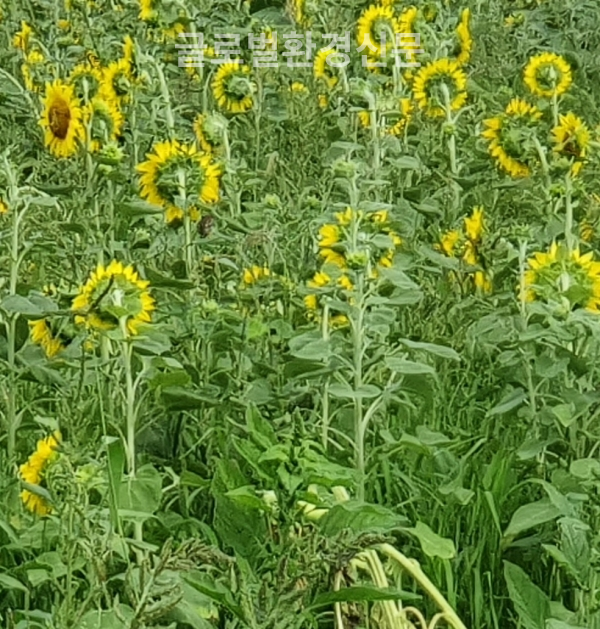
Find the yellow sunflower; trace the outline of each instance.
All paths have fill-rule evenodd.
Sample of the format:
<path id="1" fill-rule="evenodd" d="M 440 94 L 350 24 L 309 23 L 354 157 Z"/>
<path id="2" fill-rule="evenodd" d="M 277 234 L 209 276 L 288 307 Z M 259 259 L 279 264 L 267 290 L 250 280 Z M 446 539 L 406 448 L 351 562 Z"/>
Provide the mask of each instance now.
<path id="1" fill-rule="evenodd" d="M 481 266 L 480 248 L 485 228 L 483 207 L 477 205 L 473 210 L 470 216 L 464 217 L 464 232 L 455 229 L 445 232 L 441 237 L 439 242 L 433 247 L 448 257 L 460 257 L 465 264 L 471 267 Z M 466 277 L 470 285 L 484 292 L 491 292 L 492 286 L 490 278 L 484 270 L 468 271 Z M 452 270 L 449 275 L 456 282 L 460 276 Z"/>
<path id="2" fill-rule="evenodd" d="M 14 47 L 21 50 L 26 54 L 28 47 L 29 43 L 33 30 L 31 26 L 26 22 L 22 20 L 21 25 L 21 30 L 14 35 L 13 42 Z"/>
<path id="3" fill-rule="evenodd" d="M 564 58 L 554 53 L 545 52 L 535 56 L 530 59 L 524 71 L 524 81 L 526 85 L 533 94 L 538 96 L 550 98 L 556 96 L 560 96 L 568 90 L 572 82 L 572 75 L 570 66 Z"/>
<path id="4" fill-rule="evenodd" d="M 460 51 L 456 59 L 457 63 L 462 66 L 468 63 L 470 59 L 473 47 L 473 41 L 470 30 L 470 17 L 471 13 L 469 8 L 465 8 L 462 12 L 460 22 L 456 30 L 460 48 Z"/>
<path id="5" fill-rule="evenodd" d="M 250 286 L 258 282 L 263 279 L 271 277 L 271 272 L 269 268 L 265 266 L 262 267 L 255 265 L 249 268 L 244 269 L 242 279 L 244 286 Z"/>
<path id="6" fill-rule="evenodd" d="M 394 15 L 394 9 L 390 6 L 384 6 L 370 5 L 360 16 L 357 23 L 357 43 L 361 46 L 366 43 L 369 51 L 366 54 L 373 57 L 384 57 L 395 46 L 395 35 L 402 32 L 399 28 L 398 22 Z M 368 48 L 371 44 L 372 48 Z"/>
<path id="7" fill-rule="evenodd" d="M 251 72 L 249 66 L 233 63 L 225 63 L 220 66 L 215 75 L 212 82 L 212 90 L 215 100 L 221 109 L 233 114 L 242 113 L 246 112 L 252 108 L 253 104 L 253 96 L 254 86 L 250 76 Z"/>
<path id="8" fill-rule="evenodd" d="M 591 138 L 589 129 L 583 120 L 572 112 L 559 116 L 559 124 L 552 131 L 552 139 L 555 146 L 553 150 L 558 154 L 572 158 L 575 160 L 573 164 L 574 174 L 578 173 L 582 165 L 582 160 L 586 157 Z"/>
<path id="9" fill-rule="evenodd" d="M 39 74 L 38 69 L 45 63 L 46 59 L 44 55 L 39 51 L 34 49 L 27 53 L 24 63 L 21 66 L 21 71 L 26 89 L 31 92 L 39 92 L 41 88 L 36 79 L 39 79 Z"/>
<path id="10" fill-rule="evenodd" d="M 151 314 L 155 307 L 155 303 L 148 290 L 149 282 L 141 279 L 138 274 L 131 265 L 125 267 L 121 262 L 113 261 L 106 267 L 100 264 L 90 275 L 89 279 L 80 289 L 78 295 L 74 298 L 71 309 L 75 312 L 75 324 L 98 330 L 111 330 L 117 328 L 122 317 L 126 317 L 128 333 L 132 335 L 138 334 L 140 326 L 151 322 Z"/>
<path id="11" fill-rule="evenodd" d="M 43 487 L 43 480 L 49 464 L 57 455 L 56 451 L 61 441 L 61 433 L 57 431 L 50 436 L 38 441 L 36 451 L 29 457 L 28 461 L 20 466 L 19 473 L 21 480 L 30 485 L 35 486 Z M 52 510 L 52 508 L 43 497 L 29 490 L 25 489 L 21 492 L 21 499 L 25 507 L 34 514 L 40 516 L 48 515 Z"/>
<path id="12" fill-rule="evenodd" d="M 155 0 L 140 0 L 139 19 L 147 22 L 156 20 L 157 16 L 157 13 L 154 7 L 155 3 Z"/>
<path id="13" fill-rule="evenodd" d="M 417 21 L 420 15 L 419 9 L 413 5 L 403 10 L 398 19 L 398 28 L 397 32 L 403 34 L 403 35 L 417 33 Z M 416 54 L 411 52 L 414 46 L 402 46 L 406 59 L 406 63 L 413 63 L 418 61 Z M 407 79 L 411 79 L 413 75 L 414 71 L 412 68 L 407 68 L 404 74 Z M 423 49 L 423 40 L 421 35 L 419 48 Z"/>
<path id="14" fill-rule="evenodd" d="M 327 64 L 327 58 L 338 53 L 334 48 L 327 50 L 320 50 L 316 53 L 313 64 L 313 74 L 316 79 L 325 83 L 328 89 L 333 89 L 337 84 L 339 79 L 334 72 L 334 67 Z"/>
<path id="15" fill-rule="evenodd" d="M 82 111 L 79 101 L 75 96 L 73 86 L 63 83 L 59 80 L 55 80 L 54 83 L 46 83 L 46 94 L 43 103 L 44 107 L 40 123 L 45 132 L 45 145 L 55 157 L 64 158 L 73 155 L 77 150 L 77 144 L 84 139 L 84 127 L 82 121 Z"/>
<path id="16" fill-rule="evenodd" d="M 184 182 L 186 195 L 193 205 L 198 201 L 208 204 L 218 201 L 219 197 L 219 179 L 222 171 L 210 155 L 199 151 L 194 145 L 183 144 L 176 140 L 158 143 L 154 145 L 152 153 L 147 154 L 147 160 L 137 166 L 137 170 L 141 175 L 140 180 L 141 188 L 140 195 L 150 203 L 163 207 L 168 211 L 173 207 L 177 208 L 176 198 L 181 194 L 182 178 Z"/>
<path id="17" fill-rule="evenodd" d="M 75 66 L 69 75 L 68 82 L 76 87 L 78 96 L 83 99 L 88 101 L 98 94 L 102 80 L 102 73 L 101 69 L 86 61 Z"/>
<path id="18" fill-rule="evenodd" d="M 40 346 L 44 351 L 48 358 L 52 358 L 65 349 L 65 348 L 60 339 L 55 337 L 49 324 L 45 319 L 41 319 L 37 320 L 29 321 L 31 339 L 33 343 Z"/>
<path id="19" fill-rule="evenodd" d="M 547 252 L 537 252 L 527 262 L 528 268 L 525 272 L 523 280 L 523 290 L 521 297 L 526 301 L 545 301 L 561 299 L 565 299 L 571 308 L 582 307 L 592 312 L 600 313 L 600 262 L 595 261 L 593 252 L 582 255 L 578 248 L 569 252 L 565 247 L 554 242 Z"/>
<path id="20" fill-rule="evenodd" d="M 405 129 L 408 125 L 412 117 L 413 109 L 413 104 L 411 98 L 399 98 L 396 112 L 390 112 L 386 111 L 381 115 L 380 134 L 398 136 L 402 135 Z M 357 116 L 360 123 L 363 128 L 369 128 L 371 122 L 369 110 L 363 110 L 358 112 Z M 384 101 L 383 106 L 388 105 Z"/>
<path id="21" fill-rule="evenodd" d="M 88 147 L 91 152 L 97 152 L 103 147 L 110 143 L 115 143 L 122 133 L 124 118 L 116 101 L 99 97 L 94 97 L 89 104 L 84 107 L 84 119 L 90 134 L 88 141 Z"/>
<path id="22" fill-rule="evenodd" d="M 529 167 L 522 159 L 527 156 L 527 141 L 531 133 L 534 133 L 538 122 L 542 116 L 542 112 L 536 107 L 521 99 L 515 98 L 510 101 L 503 114 L 483 121 L 485 128 L 481 135 L 489 141 L 488 152 L 494 157 L 501 168 L 514 178 L 520 178 L 529 176 L 531 172 Z"/>
<path id="23" fill-rule="evenodd" d="M 120 105 L 128 103 L 131 98 L 130 92 L 133 79 L 131 62 L 124 58 L 111 62 L 103 71 L 99 91 L 99 95 L 103 98 L 116 101 Z"/>
<path id="24" fill-rule="evenodd" d="M 200 113 L 196 117 L 193 123 L 193 130 L 197 141 L 200 147 L 204 152 L 209 153 L 214 152 L 221 147 L 221 142 L 216 131 L 214 121 L 215 115 L 207 116 L 206 114 Z M 222 118 L 218 113 L 217 118 Z M 222 124 L 226 124 L 225 120 Z"/>
<path id="25" fill-rule="evenodd" d="M 420 69 L 414 78 L 413 89 L 415 99 L 419 107 L 430 117 L 441 117 L 445 115 L 445 99 L 439 84 L 443 83 L 447 88 L 449 93 L 449 105 L 451 110 L 458 110 L 466 103 L 467 97 L 466 87 L 467 79 L 466 75 L 456 62 L 445 58 L 430 63 Z"/>

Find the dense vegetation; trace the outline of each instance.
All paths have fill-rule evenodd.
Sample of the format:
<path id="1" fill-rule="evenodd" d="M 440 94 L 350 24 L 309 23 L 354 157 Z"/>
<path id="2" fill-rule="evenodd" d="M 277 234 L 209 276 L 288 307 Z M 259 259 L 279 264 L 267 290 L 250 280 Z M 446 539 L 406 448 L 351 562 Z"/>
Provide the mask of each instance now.
<path id="1" fill-rule="evenodd" d="M 600 488 L 598 360 L 600 349 L 600 7 L 596 0 L 529 0 L 333 1 L 134 0 L 19 0 L 0 4 L 0 624 L 10 629 L 208 629 L 379 628 L 600 629 Z"/>

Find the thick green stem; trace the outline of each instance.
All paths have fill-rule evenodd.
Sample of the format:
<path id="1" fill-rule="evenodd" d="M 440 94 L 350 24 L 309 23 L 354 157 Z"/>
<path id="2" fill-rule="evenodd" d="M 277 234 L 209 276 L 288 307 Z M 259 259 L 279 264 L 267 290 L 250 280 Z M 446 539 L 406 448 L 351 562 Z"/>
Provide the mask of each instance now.
<path id="1" fill-rule="evenodd" d="M 565 237 L 567 248 L 569 253 L 573 252 L 574 247 L 573 224 L 573 210 L 572 195 L 573 191 L 571 175 L 568 171 L 565 177 Z"/>
<path id="2" fill-rule="evenodd" d="M 329 424 L 330 420 L 329 407 L 329 377 L 324 382 L 322 394 L 322 443 L 324 451 L 326 452 L 328 448 L 329 436 Z M 323 313 L 322 330 L 322 339 L 327 342 L 329 339 L 329 305 L 325 304 Z"/>
<path id="3" fill-rule="evenodd" d="M 355 465 L 359 475 L 357 494 L 358 500 L 364 500 L 365 494 L 365 446 L 366 428 L 363 421 L 363 413 L 362 398 L 358 395 L 363 383 L 364 305 L 363 300 L 364 276 L 359 272 L 355 294 L 356 302 L 355 317 L 352 327 L 353 356 L 354 388 L 356 396 L 354 400 L 354 424 L 355 446 Z"/>
<path id="4" fill-rule="evenodd" d="M 125 406 L 126 428 L 126 441 L 125 445 L 128 470 L 129 475 L 133 478 L 135 475 L 135 456 L 136 450 L 135 446 L 136 424 L 135 391 L 132 372 L 132 347 L 128 339 L 128 334 L 126 320 L 124 317 L 121 321 L 121 327 L 124 337 L 121 341 L 121 349 L 125 379 L 126 391 Z"/>

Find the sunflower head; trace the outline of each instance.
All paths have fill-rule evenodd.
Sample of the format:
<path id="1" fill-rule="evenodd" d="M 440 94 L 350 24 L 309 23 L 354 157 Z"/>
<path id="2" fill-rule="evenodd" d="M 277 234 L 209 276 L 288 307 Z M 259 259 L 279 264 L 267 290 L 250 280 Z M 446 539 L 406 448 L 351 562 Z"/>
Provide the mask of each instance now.
<path id="1" fill-rule="evenodd" d="M 510 101 L 503 114 L 483 121 L 485 128 L 481 135 L 489 142 L 488 149 L 501 168 L 514 178 L 526 177 L 530 175 L 530 165 L 537 162 L 538 158 L 535 139 L 539 129 L 539 123 L 543 113 L 536 107 L 521 99 L 515 98 Z"/>
<path id="2" fill-rule="evenodd" d="M 366 45 L 368 50 L 367 54 L 373 57 L 379 58 L 385 56 L 393 48 L 395 41 L 395 35 L 402 32 L 399 28 L 398 22 L 394 15 L 394 11 L 391 6 L 371 5 L 360 16 L 357 23 L 357 41 L 360 46 Z"/>
<path id="3" fill-rule="evenodd" d="M 193 130 L 199 146 L 204 153 L 218 152 L 223 146 L 224 137 L 227 132 L 228 122 L 226 118 L 217 112 L 213 112 L 209 114 L 201 113 L 197 115 L 193 123 Z"/>
<path id="4" fill-rule="evenodd" d="M 461 66 L 467 64 L 471 57 L 473 46 L 473 39 L 470 30 L 470 18 L 471 14 L 469 8 L 465 8 L 462 12 L 460 21 L 456 29 L 456 33 L 458 40 L 458 52 L 456 58 L 457 63 Z"/>
<path id="5" fill-rule="evenodd" d="M 447 108 L 458 110 L 466 103 L 467 97 L 466 87 L 467 79 L 466 75 L 456 62 L 445 58 L 430 63 L 422 67 L 417 73 L 414 79 L 413 88 L 415 99 L 418 105 L 429 117 L 444 117 Z"/>
<path id="6" fill-rule="evenodd" d="M 330 90 L 334 88 L 338 82 L 338 77 L 335 72 L 336 68 L 327 62 L 328 58 L 332 55 L 337 55 L 337 49 L 333 48 L 328 50 L 320 50 L 316 53 L 313 64 L 313 74 L 317 81 L 324 83 Z"/>
<path id="7" fill-rule="evenodd" d="M 147 160 L 136 167 L 140 174 L 141 196 L 150 203 L 162 207 L 167 211 L 182 213 L 180 208 L 182 199 L 185 198 L 188 207 L 196 206 L 200 203 L 211 204 L 219 200 L 219 182 L 221 170 L 210 154 L 199 151 L 194 145 L 183 144 L 176 140 L 157 143 L 153 148 L 153 151 L 146 156 Z"/>
<path id="8" fill-rule="evenodd" d="M 82 111 L 79 101 L 75 96 L 73 86 L 63 83 L 59 79 L 51 83 L 46 84 L 46 94 L 43 103 L 44 107 L 40 124 L 43 128 L 45 133 L 45 144 L 53 155 L 60 158 L 68 157 L 74 154 L 78 148 L 78 142 L 84 140 L 84 127 L 82 121 Z"/>
<path id="9" fill-rule="evenodd" d="M 87 103 L 98 94 L 102 80 L 102 70 L 86 61 L 74 67 L 69 76 L 68 82 L 75 87 L 75 91 L 78 97 Z"/>
<path id="10" fill-rule="evenodd" d="M 48 358 L 53 358 L 66 348 L 59 334 L 54 332 L 50 323 L 45 319 L 38 320 L 33 320 L 29 322 L 31 341 L 42 348 Z"/>
<path id="11" fill-rule="evenodd" d="M 47 515 L 52 512 L 52 507 L 43 496 L 35 491 L 36 487 L 45 488 L 45 480 L 49 467 L 58 455 L 57 451 L 62 440 L 60 432 L 57 431 L 44 439 L 38 441 L 36 449 L 25 463 L 20 466 L 19 471 L 19 475 L 21 480 L 31 486 L 31 489 L 24 489 L 21 493 L 21 498 L 24 505 L 27 509 L 36 515 L 41 516 Z"/>
<path id="12" fill-rule="evenodd" d="M 569 88 L 572 82 L 572 75 L 570 66 L 564 58 L 554 53 L 545 52 L 535 56 L 530 59 L 524 70 L 524 81 L 529 90 L 535 95 L 548 98 L 559 96 L 565 93 Z"/>
<path id="13" fill-rule="evenodd" d="M 111 100 L 99 97 L 94 97 L 84 109 L 84 119 L 89 130 L 88 147 L 91 152 L 96 152 L 110 144 L 114 144 L 120 136 L 123 129 L 124 119 L 120 109 L 116 101 Z"/>
<path id="14" fill-rule="evenodd" d="M 155 303 L 148 290 L 149 282 L 142 280 L 132 266 L 124 266 L 121 262 L 113 261 L 107 266 L 99 265 L 90 275 L 87 281 L 80 289 L 72 304 L 72 309 L 75 313 L 75 323 L 95 330 L 104 331 L 116 329 L 121 321 L 125 322 L 124 331 L 132 335 L 138 334 L 140 326 L 151 322 L 151 314 L 155 308 Z"/>
<path id="15" fill-rule="evenodd" d="M 134 80 L 131 62 L 124 58 L 111 62 L 102 72 L 102 77 L 99 90 L 99 95 L 105 99 L 114 101 L 120 105 L 129 103 L 131 96 L 131 91 Z"/>
<path id="16" fill-rule="evenodd" d="M 224 63 L 219 68 L 216 73 L 212 82 L 212 90 L 214 98 L 220 108 L 226 112 L 232 114 L 244 113 L 251 109 L 253 105 L 253 94 L 256 89 L 255 85 L 250 76 L 251 72 L 249 66 L 235 63 Z"/>
<path id="17" fill-rule="evenodd" d="M 251 286 L 261 281 L 262 280 L 270 278 L 272 274 L 269 268 L 265 266 L 261 267 L 254 264 L 252 267 L 244 269 L 242 277 L 242 282 L 244 286 Z"/>
<path id="18" fill-rule="evenodd" d="M 554 153 L 571 159 L 572 163 L 571 169 L 574 175 L 578 173 L 589 149 L 591 136 L 589 129 L 583 120 L 572 112 L 559 116 L 559 123 L 552 131 L 552 138 L 554 145 Z"/>
<path id="19" fill-rule="evenodd" d="M 33 30 L 31 26 L 26 22 L 22 20 L 21 25 L 21 30 L 16 33 L 13 38 L 13 46 L 18 49 L 19 49 L 25 54 L 28 50 L 30 40 Z"/>
<path id="20" fill-rule="evenodd" d="M 565 309 L 583 308 L 596 313 L 600 313 L 600 262 L 595 261 L 593 251 L 582 255 L 578 248 L 570 251 L 564 246 L 553 243 L 547 252 L 537 252 L 527 262 L 528 267 L 524 275 L 521 297 L 526 301 L 561 302 Z"/>

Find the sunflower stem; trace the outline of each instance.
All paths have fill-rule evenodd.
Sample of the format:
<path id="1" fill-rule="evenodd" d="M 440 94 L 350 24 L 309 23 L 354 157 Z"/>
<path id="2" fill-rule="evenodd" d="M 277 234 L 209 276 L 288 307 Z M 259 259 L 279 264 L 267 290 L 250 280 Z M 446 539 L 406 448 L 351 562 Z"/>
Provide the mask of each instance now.
<path id="1" fill-rule="evenodd" d="M 126 446 L 128 472 L 132 479 L 135 475 L 135 456 L 136 450 L 135 443 L 136 423 L 135 390 L 132 373 L 132 348 L 131 344 L 128 340 L 128 332 L 127 328 L 126 317 L 122 317 L 120 322 L 123 338 L 120 343 L 125 377 L 126 391 L 125 405 L 126 427 Z"/>
<path id="2" fill-rule="evenodd" d="M 324 451 L 326 452 L 328 448 L 329 436 L 329 425 L 330 421 L 329 406 L 329 378 L 326 378 L 324 384 L 321 398 L 322 402 L 322 443 Z M 322 331 L 322 337 L 325 342 L 329 342 L 329 304 L 326 303 L 323 310 Z"/>
<path id="3" fill-rule="evenodd" d="M 171 103 L 170 93 L 160 62 L 154 59 L 154 65 L 158 76 L 161 94 L 162 97 L 165 103 L 165 112 L 167 124 L 172 138 L 174 135 L 175 123 Z"/>
<path id="4" fill-rule="evenodd" d="M 574 247 L 573 224 L 573 212 L 572 193 L 573 191 L 571 175 L 568 170 L 565 176 L 565 238 L 567 247 L 569 254 L 573 251 Z"/>

